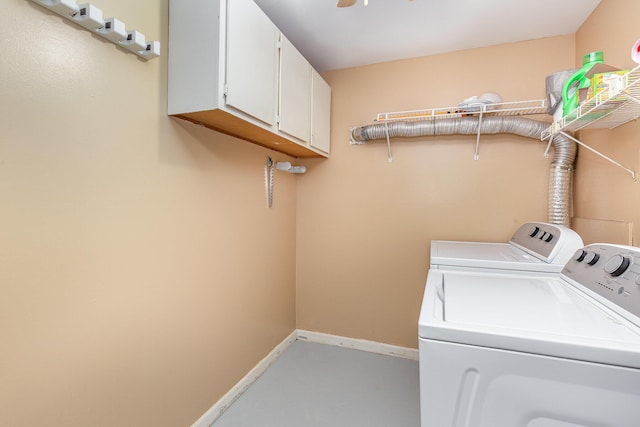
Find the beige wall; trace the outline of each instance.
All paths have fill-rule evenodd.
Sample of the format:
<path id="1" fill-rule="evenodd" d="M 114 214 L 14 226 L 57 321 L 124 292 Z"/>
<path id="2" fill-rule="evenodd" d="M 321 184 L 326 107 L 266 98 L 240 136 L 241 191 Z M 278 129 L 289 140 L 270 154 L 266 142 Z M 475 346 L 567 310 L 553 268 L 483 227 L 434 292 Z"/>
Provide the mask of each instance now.
<path id="1" fill-rule="evenodd" d="M 640 187 L 627 172 L 609 163 L 586 150 L 581 148 L 579 152 L 576 170 L 575 215 L 586 219 L 584 228 L 579 230 L 585 238 L 586 243 L 591 243 L 597 240 L 615 243 L 639 244 L 640 240 Z M 630 52 L 633 45 L 640 36 L 637 19 L 640 14 L 640 3 L 635 0 L 603 0 L 599 6 L 576 34 L 576 66 L 581 65 L 582 56 L 590 51 L 600 50 L 604 52 L 606 63 L 623 69 L 632 68 L 637 65 L 631 59 Z M 640 171 L 638 137 L 640 130 L 640 122 L 635 121 L 613 130 L 586 130 L 579 133 L 579 138 L 599 151 L 635 171 Z M 632 228 L 632 233 L 625 233 L 628 228 Z M 628 234 L 632 235 L 632 240 L 625 238 Z"/>
<path id="2" fill-rule="evenodd" d="M 545 220 L 549 159 L 543 158 L 544 144 L 513 136 L 482 136 L 479 161 L 473 161 L 474 137 L 419 138 L 393 141 L 394 162 L 388 163 L 385 143 L 349 146 L 348 128 L 370 123 L 378 112 L 454 105 L 469 96 L 490 90 L 500 92 L 506 101 L 544 98 L 544 77 L 552 72 L 575 67 L 574 59 L 591 50 L 604 49 L 608 64 L 630 67 L 629 48 L 638 36 L 632 29 L 640 8 L 633 0 L 604 1 L 578 34 L 331 72 L 324 75 L 333 88 L 331 160 L 306 160 L 307 175 L 277 174 L 273 209 L 266 209 L 263 181 L 264 157 L 286 158 L 267 150 L 166 116 L 167 2 L 110 0 L 97 6 L 163 43 L 163 57 L 145 63 L 25 0 L 11 0 L 0 3 L 0 263 L 0 425 L 142 425 L 173 426 L 191 424 L 295 327 L 413 347 L 417 344 L 417 321 L 432 239 L 506 240 L 514 228 L 526 220 Z M 626 224 L 638 221 L 638 185 L 624 172 L 581 150 L 577 173 L 575 215 L 588 219 L 585 232 L 596 232 L 594 224 Z M 637 122 L 615 131 L 583 131 L 583 139 L 638 170 Z"/>
<path id="3" fill-rule="evenodd" d="M 145 62 L 26 0 L 0 1 L 0 426 L 185 426 L 195 421 L 295 327 L 295 245 L 296 183 L 293 175 L 277 174 L 273 209 L 266 208 L 263 173 L 266 156 L 289 159 L 262 148 L 166 116 L 167 0 L 109 0 L 96 3 L 109 16 L 115 16 L 152 38 L 162 38 L 163 57 Z"/>
<path id="4" fill-rule="evenodd" d="M 349 128 L 373 122 L 375 113 L 456 105 L 467 97 L 489 91 L 500 92 L 506 102 L 545 98 L 545 77 L 552 72 L 572 68 L 575 49 L 573 35 L 546 39 L 330 72 L 324 75 L 332 87 L 332 158 L 328 161 L 306 161 L 310 171 L 298 182 L 297 283 L 297 324 L 300 328 L 412 347 L 417 347 L 417 321 L 428 267 L 429 243 L 431 239 L 455 239 L 493 241 L 506 241 L 518 225 L 527 220 L 546 220 L 548 177 L 550 160 L 543 157 L 546 144 L 515 136 L 483 136 L 480 145 L 480 160 L 473 161 L 475 137 L 431 137 L 392 141 L 393 163 L 387 163 L 387 148 L 384 142 L 361 146 L 349 145 Z"/>

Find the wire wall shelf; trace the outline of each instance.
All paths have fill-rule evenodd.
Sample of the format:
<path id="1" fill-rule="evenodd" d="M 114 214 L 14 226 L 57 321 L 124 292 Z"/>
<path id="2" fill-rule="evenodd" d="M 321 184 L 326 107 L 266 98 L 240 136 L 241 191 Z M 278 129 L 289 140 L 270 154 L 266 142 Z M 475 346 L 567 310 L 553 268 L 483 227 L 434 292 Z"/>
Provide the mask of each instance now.
<path id="1" fill-rule="evenodd" d="M 618 90 L 601 92 L 584 102 L 575 110 L 553 124 L 542 133 L 541 138 L 543 140 L 550 138 L 555 134 L 562 132 L 571 132 L 589 128 L 612 129 L 640 117 L 640 65 L 622 76 L 622 82 Z"/>
<path id="2" fill-rule="evenodd" d="M 599 92 L 594 96 L 581 104 L 578 108 L 561 119 L 552 123 L 542 132 L 540 137 L 541 141 L 548 140 L 545 156 L 547 156 L 555 134 L 560 134 L 566 137 L 626 171 L 636 180 L 637 173 L 585 144 L 568 133 L 591 128 L 611 129 L 640 118 L 640 65 L 615 80 L 607 89 Z M 476 116 L 481 124 L 483 117 L 548 114 L 547 100 L 522 101 L 501 103 L 464 103 L 454 107 L 447 107 L 419 110 L 413 110 L 396 112 L 378 113 L 375 122 L 386 123 L 401 121 L 412 121 L 446 119 Z M 474 160 L 479 158 L 480 125 L 478 130 Z M 389 136 L 387 142 L 389 146 L 389 161 L 391 161 L 391 154 Z"/>
<path id="3" fill-rule="evenodd" d="M 505 103 L 492 103 L 474 102 L 464 103 L 454 107 L 446 107 L 418 110 L 403 111 L 397 112 L 378 113 L 374 121 L 386 124 L 401 121 L 405 122 L 444 119 L 453 119 L 465 117 L 477 117 L 479 124 L 476 139 L 476 144 L 474 156 L 475 161 L 479 159 L 479 147 L 481 131 L 482 118 L 494 116 L 510 116 L 523 115 L 546 114 L 547 110 L 546 100 L 542 100 L 507 102 Z M 389 151 L 389 162 L 392 162 L 391 146 L 388 134 L 387 137 L 387 143 Z"/>
<path id="4" fill-rule="evenodd" d="M 547 110 L 546 100 L 523 101 L 485 104 L 483 103 L 462 104 L 458 106 L 396 112 L 378 113 L 375 120 L 377 122 L 406 121 L 457 118 L 468 116 L 506 116 L 523 115 L 546 114 Z"/>

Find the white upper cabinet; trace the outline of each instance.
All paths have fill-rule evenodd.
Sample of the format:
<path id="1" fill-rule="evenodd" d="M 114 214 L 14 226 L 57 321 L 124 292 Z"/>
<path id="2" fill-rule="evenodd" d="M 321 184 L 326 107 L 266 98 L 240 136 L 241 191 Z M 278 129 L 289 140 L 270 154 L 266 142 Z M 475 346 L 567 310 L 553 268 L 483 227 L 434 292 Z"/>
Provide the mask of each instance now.
<path id="1" fill-rule="evenodd" d="M 300 53 L 284 36 L 253 0 L 169 0 L 168 106 L 169 114 L 296 157 L 328 157 L 329 149 L 328 141 L 329 127 L 330 89 Z"/>
<path id="2" fill-rule="evenodd" d="M 282 35 L 281 40 L 280 65 L 280 93 L 279 104 L 280 108 L 279 121 L 279 129 L 305 143 L 309 142 L 311 130 L 311 77 L 312 67 L 308 62 L 286 38 Z"/>
<path id="3" fill-rule="evenodd" d="M 278 65 L 278 42 L 280 34 L 279 30 L 252 0 L 230 0 L 228 4 L 227 32 L 226 85 L 225 89 L 227 105 L 250 115 L 270 125 L 275 123 L 277 103 L 276 101 Z"/>

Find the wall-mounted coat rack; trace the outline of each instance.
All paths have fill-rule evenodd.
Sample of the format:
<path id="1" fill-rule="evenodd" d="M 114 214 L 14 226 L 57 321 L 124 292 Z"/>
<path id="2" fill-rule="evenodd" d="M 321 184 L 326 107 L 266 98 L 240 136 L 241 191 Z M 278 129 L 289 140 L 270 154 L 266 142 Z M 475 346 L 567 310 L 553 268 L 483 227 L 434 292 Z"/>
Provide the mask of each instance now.
<path id="1" fill-rule="evenodd" d="M 160 56 L 160 41 L 154 41 L 146 42 L 144 34 L 134 30 L 127 30 L 125 24 L 121 21 L 115 18 L 108 18 L 104 19 L 102 10 L 89 3 L 80 4 L 76 4 L 74 0 L 30 0 L 40 5 L 92 32 L 131 52 L 144 59 L 152 59 Z"/>

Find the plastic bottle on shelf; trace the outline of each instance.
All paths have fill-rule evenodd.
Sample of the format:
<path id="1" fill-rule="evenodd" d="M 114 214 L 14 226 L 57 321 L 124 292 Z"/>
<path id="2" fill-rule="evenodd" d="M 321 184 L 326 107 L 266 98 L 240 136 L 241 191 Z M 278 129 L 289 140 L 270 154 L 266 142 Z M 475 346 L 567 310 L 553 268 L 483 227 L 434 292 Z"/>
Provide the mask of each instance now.
<path id="1" fill-rule="evenodd" d="M 640 64 L 640 40 L 639 38 L 633 46 L 631 52 L 631 57 L 633 61 L 639 64 Z"/>
<path id="2" fill-rule="evenodd" d="M 589 87 L 591 83 L 590 79 L 586 77 L 588 73 L 595 65 L 604 63 L 604 53 L 600 51 L 597 51 L 586 54 L 583 58 L 583 66 L 565 82 L 562 93 L 563 103 L 563 116 L 566 116 L 578 107 L 580 101 L 579 96 L 580 89 L 585 89 Z"/>

